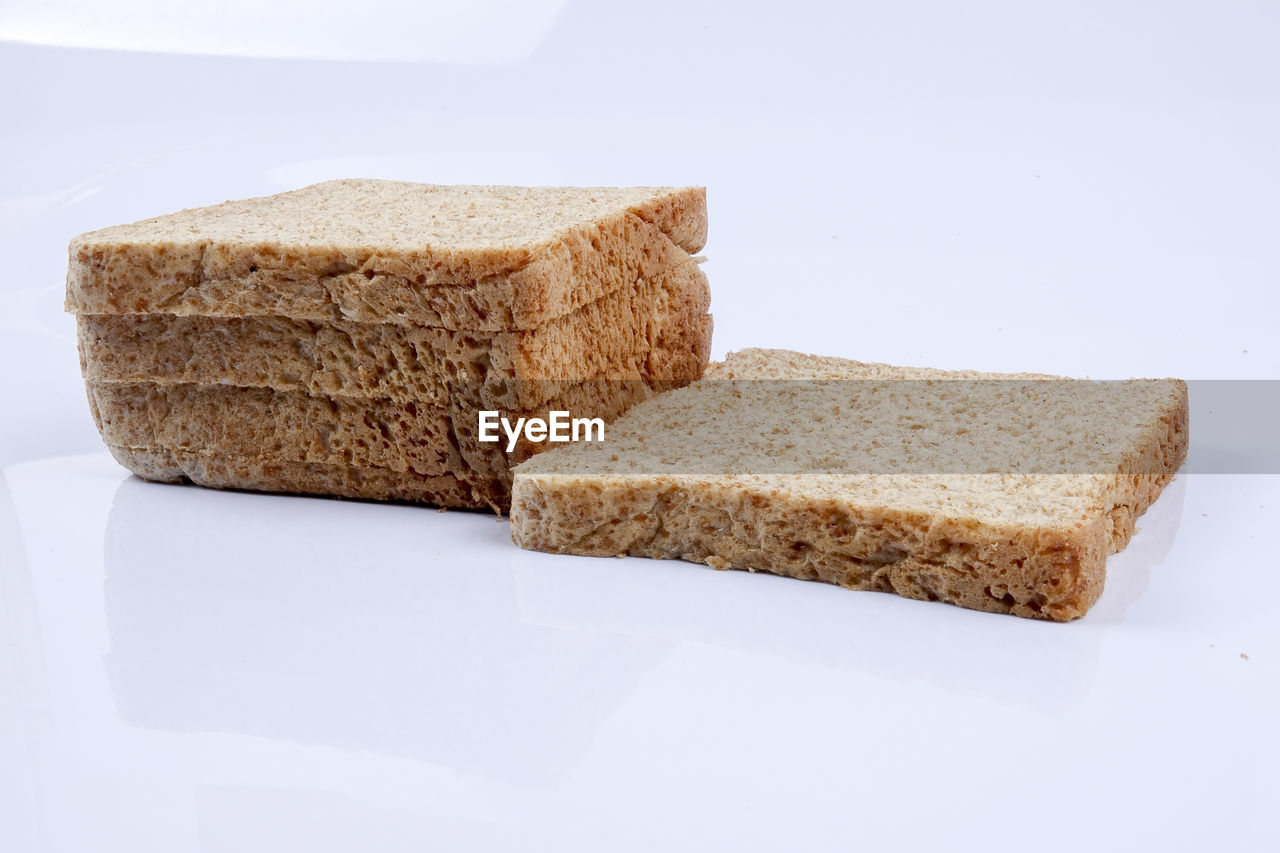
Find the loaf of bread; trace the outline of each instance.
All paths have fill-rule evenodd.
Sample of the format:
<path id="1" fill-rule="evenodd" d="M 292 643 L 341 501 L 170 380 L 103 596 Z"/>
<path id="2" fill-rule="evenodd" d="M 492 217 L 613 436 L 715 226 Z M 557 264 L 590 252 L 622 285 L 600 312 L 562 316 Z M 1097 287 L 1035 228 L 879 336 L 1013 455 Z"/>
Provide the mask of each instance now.
<path id="1" fill-rule="evenodd" d="M 542 448 L 523 440 L 513 452 L 476 439 L 478 411 L 495 409 L 514 419 L 562 408 L 579 417 L 612 419 L 637 401 L 700 377 L 709 357 L 711 328 L 707 279 L 690 253 L 701 249 L 706 235 L 705 193 L 699 188 L 585 188 L 445 187 L 380 181 L 335 181 L 276 196 L 215 205 L 83 235 L 71 243 L 66 306 L 78 316 L 81 362 L 95 419 L 113 455 L 141 477 L 214 486 L 420 501 L 460 507 L 507 507 L 511 465 Z"/>
<path id="2" fill-rule="evenodd" d="M 1082 616 L 1102 593 L 1107 555 L 1126 545 L 1140 516 L 1182 465 L 1188 448 L 1187 385 L 1178 380 L 1079 381 L 1029 374 L 1006 375 L 893 367 L 772 350 L 745 350 L 711 366 L 702 380 L 639 404 L 612 425 L 605 443 L 562 446 L 516 467 L 511 510 L 512 537 L 522 547 L 560 553 L 681 558 L 718 567 L 762 571 L 1026 617 L 1067 621 Z"/>

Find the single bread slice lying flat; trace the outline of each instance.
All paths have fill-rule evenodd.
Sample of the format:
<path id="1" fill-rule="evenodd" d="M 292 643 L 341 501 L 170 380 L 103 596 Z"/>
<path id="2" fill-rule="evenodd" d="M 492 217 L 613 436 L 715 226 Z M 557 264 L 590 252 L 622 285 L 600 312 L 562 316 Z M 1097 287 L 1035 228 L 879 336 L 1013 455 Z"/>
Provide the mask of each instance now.
<path id="1" fill-rule="evenodd" d="M 992 374 L 901 368 L 768 350 L 746 350 L 711 366 L 703 380 L 640 404 L 612 425 L 604 443 L 569 445 L 538 455 L 515 468 L 511 515 L 513 540 L 522 547 L 561 553 L 682 558 L 718 567 L 762 571 L 1034 618 L 1065 620 L 1081 617 L 1102 593 L 1107 555 L 1125 546 L 1139 517 L 1181 466 L 1187 452 L 1188 414 L 1186 384 L 1177 380 L 1083 381 L 1024 374 Z"/>
<path id="2" fill-rule="evenodd" d="M 80 235 L 70 244 L 66 307 L 77 314 L 163 314 L 234 317 L 271 315 L 305 319 L 411 324 L 473 331 L 533 328 L 689 258 L 704 246 L 707 224 L 704 189 L 695 187 L 578 188 L 560 187 L 444 186 L 373 180 L 339 180 L 276 195 L 194 209 Z"/>

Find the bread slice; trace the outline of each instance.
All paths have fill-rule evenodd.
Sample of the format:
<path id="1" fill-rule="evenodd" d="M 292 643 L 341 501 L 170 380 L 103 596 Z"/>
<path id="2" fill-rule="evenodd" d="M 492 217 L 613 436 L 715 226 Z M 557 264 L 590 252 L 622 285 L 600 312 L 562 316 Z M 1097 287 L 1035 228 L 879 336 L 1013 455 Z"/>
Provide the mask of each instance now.
<path id="1" fill-rule="evenodd" d="M 761 571 L 1033 618 L 1067 620 L 1081 617 L 1102 593 L 1107 555 L 1125 546 L 1139 517 L 1185 461 L 1188 437 L 1187 385 L 1179 380 L 1075 381 L 1028 374 L 990 374 L 890 367 L 772 350 L 746 350 L 710 367 L 704 379 L 641 404 L 613 424 L 604 443 L 563 446 L 534 457 L 515 468 L 511 515 L 512 537 L 521 547 L 561 553 L 682 558 L 719 567 Z"/>
<path id="2" fill-rule="evenodd" d="M 153 313 L 234 317 L 266 315 L 321 321 L 394 322 L 471 331 L 534 328 L 681 261 L 702 248 L 706 235 L 705 191 L 701 188 L 596 188 L 441 186 L 370 180 L 340 180 L 272 196 L 200 208 L 84 234 L 71 242 L 67 290 L 67 310 L 85 315 Z"/>
<path id="3" fill-rule="evenodd" d="M 511 466 L 547 446 L 522 441 L 509 453 L 505 443 L 480 443 L 477 433 L 478 408 L 456 401 L 446 405 L 425 401 L 314 395 L 302 391 L 220 385 L 88 381 L 92 415 L 116 460 L 143 478 L 172 482 L 185 478 L 203 485 L 404 500 L 426 500 L 449 506 L 505 509 L 509 503 Z M 576 417 L 613 419 L 634 404 L 662 390 L 687 383 L 701 374 L 707 361 L 711 332 L 710 317 L 671 325 L 627 377 L 611 373 L 577 383 L 548 402 L 523 411 L 502 410 L 506 417 L 546 417 L 549 410 L 564 410 Z M 417 491 L 405 484 L 417 477 L 429 481 Z M 325 492 L 326 483 L 338 484 L 333 492 Z"/>
<path id="4" fill-rule="evenodd" d="M 424 406 L 468 401 L 485 407 L 513 410 L 534 406 L 587 379 L 606 374 L 620 380 L 669 377 L 643 371 L 651 353 L 663 347 L 662 337 L 673 330 L 700 329 L 711 298 L 706 278 L 696 264 L 687 261 L 662 271 L 651 280 L 640 280 L 579 309 L 530 331 L 466 332 L 389 323 L 319 322 L 281 317 L 230 318 L 160 315 L 82 315 L 78 318 L 82 371 L 89 382 L 152 382 L 162 384 L 225 384 L 299 391 L 315 395 L 382 398 Z"/>

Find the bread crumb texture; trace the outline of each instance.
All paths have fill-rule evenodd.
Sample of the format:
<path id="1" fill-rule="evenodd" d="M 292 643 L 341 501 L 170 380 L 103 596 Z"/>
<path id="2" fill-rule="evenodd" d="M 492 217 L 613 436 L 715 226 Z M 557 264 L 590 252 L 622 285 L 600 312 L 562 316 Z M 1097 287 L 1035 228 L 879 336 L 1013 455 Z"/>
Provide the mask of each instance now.
<path id="1" fill-rule="evenodd" d="M 368 180 L 340 180 L 281 194 L 200 208 L 84 234 L 71 242 L 66 307 L 74 313 L 121 314 L 154 313 L 213 316 L 287 316 L 297 319 L 403 323 L 471 331 L 533 328 L 684 260 L 704 246 L 706 235 L 705 190 L 698 188 L 455 187 Z"/>
<path id="2" fill-rule="evenodd" d="M 443 405 L 464 388 L 479 404 L 510 409 L 538 404 L 574 384 L 600 375 L 628 381 L 662 373 L 658 365 L 648 368 L 664 351 L 680 347 L 689 330 L 698 330 L 711 302 L 706 277 L 696 265 L 685 263 L 606 296 L 573 313 L 528 331 L 470 332 L 393 323 L 321 322 L 284 317 L 233 318 L 165 315 L 80 315 L 78 329 L 86 379 L 99 382 L 134 382 L 228 384 Z"/>
<path id="3" fill-rule="evenodd" d="M 774 350 L 745 350 L 711 366 L 702 380 L 638 405 L 615 423 L 602 444 L 565 446 L 537 456 L 515 468 L 511 516 L 513 539 L 523 547 L 562 553 L 683 558 L 721 568 L 756 570 L 1033 618 L 1067 620 L 1081 617 L 1103 592 L 1106 556 L 1127 544 L 1137 519 L 1185 460 L 1188 436 L 1186 384 L 1175 379 L 1093 383 L 1028 374 L 993 374 L 894 367 Z"/>
<path id="4" fill-rule="evenodd" d="M 637 402 L 700 377 L 708 361 L 712 328 L 708 280 L 690 255 L 706 242 L 705 192 L 700 188 L 450 187 L 344 179 L 273 196 L 200 208 L 82 235 L 71 243 L 66 306 L 77 315 L 80 354 L 91 410 L 110 451 L 129 469 L 148 479 L 225 487 L 427 502 L 446 506 L 507 508 L 512 465 L 546 446 L 523 441 L 513 451 L 477 440 L 477 411 L 496 408 L 511 416 L 544 417 L 553 408 L 610 421 Z"/>

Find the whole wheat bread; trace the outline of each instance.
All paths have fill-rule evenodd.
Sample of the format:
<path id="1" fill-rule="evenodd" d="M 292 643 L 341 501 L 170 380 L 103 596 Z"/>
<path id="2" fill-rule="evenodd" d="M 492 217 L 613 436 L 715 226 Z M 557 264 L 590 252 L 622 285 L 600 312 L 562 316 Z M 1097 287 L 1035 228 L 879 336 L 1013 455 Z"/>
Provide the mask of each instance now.
<path id="1" fill-rule="evenodd" d="M 171 482 L 187 479 L 202 485 L 320 494 L 315 484 L 329 482 L 315 473 L 345 466 L 365 470 L 359 495 L 349 485 L 334 494 L 369 498 L 404 499 L 404 486 L 382 495 L 376 484 L 399 481 L 370 475 L 375 470 L 426 478 L 451 477 L 449 489 L 434 495 L 431 483 L 417 490 L 418 498 L 446 506 L 505 509 L 509 503 L 511 466 L 545 447 L 521 440 L 509 453 L 505 442 L 481 443 L 478 437 L 478 407 L 457 398 L 444 405 L 425 401 L 310 394 L 303 391 L 218 384 L 89 381 L 87 385 L 93 416 L 113 456 L 140 476 Z M 546 417 L 550 410 L 569 411 L 575 417 L 613 419 L 635 403 L 700 376 L 709 354 L 711 331 L 709 316 L 698 325 L 682 317 L 624 374 L 618 369 L 569 386 L 550 400 L 524 410 L 504 409 L 506 417 Z M 262 470 L 277 470 L 288 478 L 269 485 Z M 470 491 L 454 489 L 453 480 L 472 486 Z M 216 480 L 205 472 L 221 472 Z M 245 476 L 235 481 L 237 469 Z"/>
<path id="2" fill-rule="evenodd" d="M 414 472 L 347 464 L 296 462 L 267 458 L 218 455 L 186 451 L 113 447 L 109 450 L 118 462 L 144 479 L 162 483 L 190 482 L 210 488 L 331 496 L 358 499 L 425 503 L 447 508 L 476 508 L 477 489 L 470 481 L 451 474 L 425 475 Z"/>
<path id="3" fill-rule="evenodd" d="M 78 316 L 81 359 L 93 414 L 113 455 L 140 476 L 167 481 L 184 479 L 215 486 L 429 501 L 449 506 L 507 506 L 511 464 L 540 448 L 522 442 L 511 455 L 476 438 L 478 409 L 492 407 L 513 418 L 565 408 L 575 417 L 611 419 L 636 401 L 699 377 L 708 359 L 711 329 L 708 283 L 690 253 L 701 249 L 706 235 L 705 192 L 700 188 L 454 187 L 344 179 L 273 196 L 199 208 L 81 235 L 71 243 L 66 306 Z"/>
<path id="4" fill-rule="evenodd" d="M 1104 588 L 1106 555 L 1125 546 L 1141 515 L 1185 460 L 1188 435 L 1187 386 L 1176 379 L 1094 383 L 1023 374 L 990 374 L 891 367 L 773 350 L 746 350 L 710 367 L 704 379 L 636 406 L 611 426 L 606 443 L 563 446 L 532 458 L 515 469 L 511 515 L 513 539 L 522 547 L 562 553 L 684 558 L 717 567 L 769 572 L 1027 617 L 1066 620 L 1083 616 Z"/>
<path id="5" fill-rule="evenodd" d="M 711 301 L 706 278 L 696 264 L 687 262 L 659 272 L 653 280 L 641 280 L 532 330 L 469 332 L 391 323 L 320 322 L 283 317 L 222 318 L 201 316 L 89 314 L 78 317 L 81 367 L 89 382 L 153 382 L 161 384 L 222 384 L 304 391 L 309 394 L 382 398 L 421 405 L 445 405 L 459 397 L 488 408 L 518 409 L 534 406 L 584 380 L 605 374 L 620 380 L 676 378 L 674 374 L 648 373 L 641 368 L 668 343 L 663 337 L 699 329 Z"/>
<path id="6" fill-rule="evenodd" d="M 533 328 L 686 259 L 705 244 L 707 218 L 703 188 L 601 188 L 442 186 L 371 180 L 340 180 L 270 196 L 194 209 L 80 235 L 71 244 L 67 288 L 67 310 L 82 314 L 153 313 L 216 316 L 287 316 L 297 319 L 403 323 L 471 331 Z"/>

